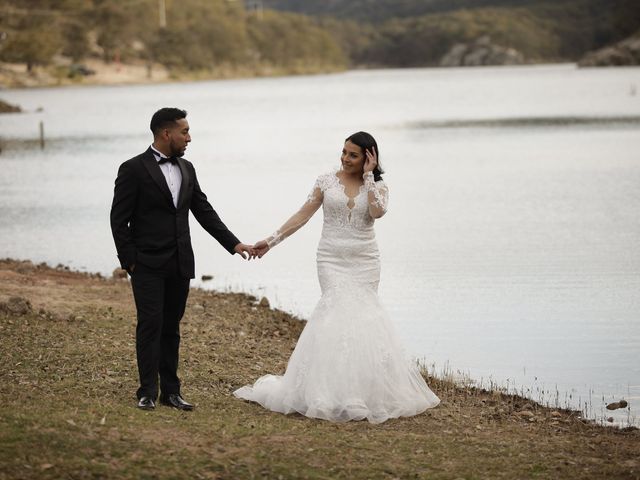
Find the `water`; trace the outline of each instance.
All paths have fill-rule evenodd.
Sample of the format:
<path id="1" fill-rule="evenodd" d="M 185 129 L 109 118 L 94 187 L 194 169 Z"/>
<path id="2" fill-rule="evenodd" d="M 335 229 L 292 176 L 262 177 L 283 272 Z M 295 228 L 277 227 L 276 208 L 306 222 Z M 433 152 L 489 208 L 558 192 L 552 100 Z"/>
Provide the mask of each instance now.
<path id="1" fill-rule="evenodd" d="M 362 71 L 323 76 L 239 80 L 146 86 L 6 90 L 0 93 L 5 100 L 21 105 L 28 113 L 0 116 L 3 150 L 0 156 L 0 257 L 24 258 L 109 274 L 117 265 L 108 222 L 113 183 L 119 163 L 146 149 L 151 140 L 147 127 L 151 114 L 162 105 L 187 108 L 194 138 L 185 156 L 196 164 L 199 182 L 226 223 L 244 242 L 251 243 L 267 236 L 303 203 L 317 175 L 337 167 L 344 137 L 362 128 L 376 135 L 391 192 L 390 211 L 376 226 L 383 264 L 380 293 L 410 352 L 439 371 L 446 369 L 466 374 L 485 385 L 496 383 L 552 403 L 584 409 L 594 418 L 613 416 L 618 425 L 639 424 L 640 384 L 640 250 L 640 95 L 633 94 L 640 82 L 640 68 L 577 69 L 571 65 L 497 68 Z M 314 255 L 321 228 L 321 211 L 306 226 L 258 262 L 247 263 L 229 255 L 191 219 L 198 274 L 214 274 L 214 280 L 196 285 L 268 296 L 272 304 L 306 318 L 319 298 Z M 603 405 L 620 397 L 630 401 L 630 409 L 608 413 Z M 44 122 L 48 146 L 41 152 L 37 143 L 38 121 Z"/>

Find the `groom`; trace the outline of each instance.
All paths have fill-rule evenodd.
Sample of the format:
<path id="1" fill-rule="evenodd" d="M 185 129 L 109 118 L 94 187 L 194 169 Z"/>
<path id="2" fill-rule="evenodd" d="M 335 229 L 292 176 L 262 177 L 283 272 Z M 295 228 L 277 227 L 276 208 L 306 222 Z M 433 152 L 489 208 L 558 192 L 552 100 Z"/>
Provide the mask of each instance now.
<path id="1" fill-rule="evenodd" d="M 154 410 L 158 392 L 158 375 L 160 379 L 160 403 L 182 410 L 192 410 L 193 406 L 182 398 L 177 373 L 180 341 L 179 324 L 185 310 L 190 278 L 194 277 L 194 255 L 192 250 L 188 220 L 190 211 L 205 230 L 210 234 L 231 254 L 237 253 L 247 260 L 255 254 L 253 248 L 240 242 L 223 223 L 200 188 L 193 164 L 181 157 L 191 139 L 185 111 L 175 108 L 162 108 L 153 115 L 150 126 L 154 138 L 153 143 L 145 152 L 126 161 L 120 166 L 116 180 L 110 218 L 112 231 L 121 267 L 129 272 L 137 311 L 136 350 L 140 384 L 137 394 L 139 409 Z"/>

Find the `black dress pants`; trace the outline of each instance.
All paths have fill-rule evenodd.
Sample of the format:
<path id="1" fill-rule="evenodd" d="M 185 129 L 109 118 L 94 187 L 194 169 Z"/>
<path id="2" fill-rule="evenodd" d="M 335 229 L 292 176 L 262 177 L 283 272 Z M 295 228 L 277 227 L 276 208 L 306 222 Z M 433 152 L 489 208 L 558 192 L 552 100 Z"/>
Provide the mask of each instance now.
<path id="1" fill-rule="evenodd" d="M 138 400 L 145 395 L 155 400 L 158 396 L 158 375 L 160 379 L 160 390 L 163 395 L 180 394 L 180 381 L 177 375 L 180 339 L 179 323 L 184 313 L 189 290 L 190 278 L 181 277 L 176 254 L 162 267 L 156 269 L 137 263 L 131 276 L 131 281 L 137 312 L 136 349 L 140 386 L 137 392 Z"/>

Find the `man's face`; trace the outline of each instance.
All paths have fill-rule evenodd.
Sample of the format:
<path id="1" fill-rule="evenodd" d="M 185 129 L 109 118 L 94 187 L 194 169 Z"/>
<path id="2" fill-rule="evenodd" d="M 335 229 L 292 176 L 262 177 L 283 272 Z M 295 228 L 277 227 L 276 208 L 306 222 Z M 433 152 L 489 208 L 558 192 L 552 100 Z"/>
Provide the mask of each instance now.
<path id="1" fill-rule="evenodd" d="M 183 118 L 183 119 L 176 120 L 174 125 L 166 130 L 167 131 L 169 142 L 169 146 L 172 156 L 182 157 L 184 154 L 187 146 L 191 139 L 189 132 L 189 125 L 187 120 Z"/>

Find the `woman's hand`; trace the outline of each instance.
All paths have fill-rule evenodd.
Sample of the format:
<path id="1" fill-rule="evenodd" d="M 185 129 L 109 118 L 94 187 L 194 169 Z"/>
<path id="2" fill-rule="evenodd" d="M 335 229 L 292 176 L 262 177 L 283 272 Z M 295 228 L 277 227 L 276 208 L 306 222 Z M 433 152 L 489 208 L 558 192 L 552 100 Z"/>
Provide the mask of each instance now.
<path id="1" fill-rule="evenodd" d="M 266 240 L 262 240 L 253 245 L 253 246 L 255 253 L 258 258 L 262 258 L 269 250 L 270 248 Z"/>
<path id="2" fill-rule="evenodd" d="M 377 154 L 374 147 L 372 147 L 371 150 L 367 149 L 365 151 L 365 157 L 366 155 L 364 166 L 363 168 L 365 173 L 373 172 L 377 165 L 378 164 L 377 159 Z"/>

